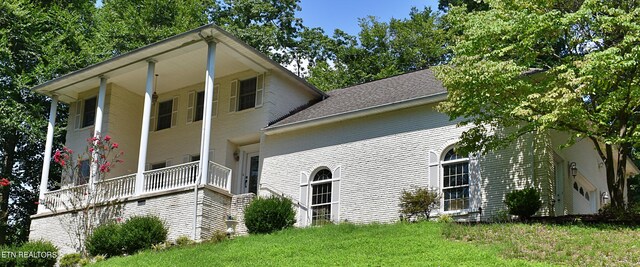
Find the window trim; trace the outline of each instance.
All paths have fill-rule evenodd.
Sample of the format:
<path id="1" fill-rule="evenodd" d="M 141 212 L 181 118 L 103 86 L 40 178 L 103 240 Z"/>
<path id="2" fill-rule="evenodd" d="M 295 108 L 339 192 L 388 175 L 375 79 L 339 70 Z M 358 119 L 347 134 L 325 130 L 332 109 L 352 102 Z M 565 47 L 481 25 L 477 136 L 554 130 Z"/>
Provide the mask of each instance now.
<path id="1" fill-rule="evenodd" d="M 330 219 L 334 216 L 331 213 L 334 205 L 333 200 L 333 196 L 335 188 L 334 189 L 333 183 L 336 179 L 333 171 L 326 167 L 322 167 L 315 170 L 309 180 L 309 211 L 311 212 L 310 216 L 311 220 L 308 224 L 312 226 L 319 225 L 325 225 L 323 224 L 314 224 L 314 219 L 313 212 L 315 207 L 324 206 L 328 206 L 329 214 L 329 221 L 333 221 Z M 315 186 L 324 185 L 329 184 L 331 190 L 328 202 L 317 204 L 313 204 L 313 190 Z M 331 178 L 317 181 L 314 181 L 316 175 L 318 175 L 322 171 L 327 171 L 331 174 Z"/>
<path id="2" fill-rule="evenodd" d="M 266 82 L 266 73 L 260 73 L 255 75 L 248 77 L 232 80 L 230 84 L 231 88 L 229 98 L 229 113 L 240 113 L 260 108 L 263 106 L 264 102 Z M 254 105 L 251 107 L 240 109 L 240 102 L 241 96 L 240 94 L 241 82 L 250 80 L 255 79 L 254 101 Z"/>
<path id="3" fill-rule="evenodd" d="M 471 157 L 469 156 L 459 158 L 451 160 L 445 160 L 446 155 L 455 148 L 453 146 L 449 146 L 445 148 L 441 154 L 440 159 L 438 163 L 439 173 L 440 173 L 438 178 L 441 185 L 440 188 L 440 192 L 442 195 L 440 202 L 440 212 L 444 214 L 453 214 L 463 212 L 469 212 L 472 208 L 472 194 L 471 190 L 472 186 L 471 165 Z M 464 185 L 449 186 L 445 188 L 444 183 L 444 167 L 448 165 L 460 164 L 461 163 L 467 163 L 468 179 L 468 183 Z M 469 195 L 468 200 L 469 206 L 466 208 L 449 210 L 445 210 L 445 204 L 444 190 L 449 189 L 464 188 L 464 187 L 468 188 Z"/>

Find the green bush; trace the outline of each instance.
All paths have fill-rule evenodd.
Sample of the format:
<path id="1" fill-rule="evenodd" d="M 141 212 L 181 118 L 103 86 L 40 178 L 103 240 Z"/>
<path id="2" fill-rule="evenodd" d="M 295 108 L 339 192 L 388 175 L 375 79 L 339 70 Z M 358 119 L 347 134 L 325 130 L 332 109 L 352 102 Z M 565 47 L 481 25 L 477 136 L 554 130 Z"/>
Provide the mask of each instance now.
<path id="1" fill-rule="evenodd" d="M 78 253 L 71 253 L 73 254 L 68 254 L 63 256 L 60 260 L 60 267 L 75 267 L 79 266 L 79 263 L 82 258 L 80 254 Z"/>
<path id="2" fill-rule="evenodd" d="M 437 191 L 422 187 L 416 187 L 410 190 L 403 190 L 400 197 L 400 212 L 406 220 L 411 220 L 411 218 L 415 218 L 417 220 L 424 219 L 428 220 L 432 210 L 438 207 L 440 202 L 440 195 Z"/>
<path id="3" fill-rule="evenodd" d="M 149 249 L 154 245 L 159 243 L 166 242 L 168 231 L 163 222 L 158 216 L 136 216 L 127 220 L 121 227 L 120 232 L 121 241 L 124 247 L 124 252 L 130 255 L 145 249 Z"/>
<path id="4" fill-rule="evenodd" d="M 245 210 L 245 224 L 250 234 L 251 233 L 256 233 L 260 234 L 265 233 L 269 233 L 291 227 L 295 222 L 295 212 L 293 208 L 293 204 L 291 200 L 283 197 L 272 196 L 267 198 L 261 197 L 255 199 L 249 204 Z"/>
<path id="5" fill-rule="evenodd" d="M 542 206 L 542 202 L 540 197 L 540 193 L 534 188 L 528 188 L 521 190 L 515 190 L 505 195 L 505 203 L 508 209 L 509 214 L 516 215 L 522 220 L 527 220 L 537 212 Z"/>
<path id="6" fill-rule="evenodd" d="M 31 241 L 23 244 L 20 248 L 15 250 L 29 256 L 21 256 L 17 257 L 15 261 L 17 266 L 55 266 L 57 260 L 58 254 L 58 250 L 51 242 L 45 241 Z"/>
<path id="7" fill-rule="evenodd" d="M 98 226 L 94 229 L 92 234 L 88 237 L 85 244 L 88 252 L 92 255 L 104 255 L 108 257 L 122 255 L 123 251 L 124 244 L 121 237 L 121 231 L 122 225 L 114 223 L 109 223 Z"/>
<path id="8" fill-rule="evenodd" d="M 219 230 L 216 230 L 211 236 L 208 240 L 208 242 L 215 243 L 219 243 L 224 241 L 228 239 L 228 238 L 227 234 L 223 231 Z"/>
<path id="9" fill-rule="evenodd" d="M 437 222 L 442 223 L 450 223 L 454 222 L 454 220 L 452 216 L 448 214 L 442 214 L 437 218 Z"/>
<path id="10" fill-rule="evenodd" d="M 177 246 L 182 246 L 191 245 L 195 243 L 195 242 L 188 237 L 183 235 L 184 236 L 179 236 L 175 241 Z"/>

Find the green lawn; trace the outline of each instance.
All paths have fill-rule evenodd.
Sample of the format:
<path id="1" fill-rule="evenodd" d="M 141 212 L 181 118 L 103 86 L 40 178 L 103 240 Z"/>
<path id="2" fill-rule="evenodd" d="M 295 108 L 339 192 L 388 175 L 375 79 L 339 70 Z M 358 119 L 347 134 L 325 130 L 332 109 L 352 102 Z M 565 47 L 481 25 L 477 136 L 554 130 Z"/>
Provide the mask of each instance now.
<path id="1" fill-rule="evenodd" d="M 639 262 L 640 231 L 627 229 L 606 229 L 585 227 L 528 225 L 514 224 L 469 226 L 427 222 L 414 224 L 368 225 L 358 226 L 346 224 L 300 229 L 292 229 L 269 235 L 254 235 L 216 244 L 208 243 L 170 249 L 162 252 L 146 251 L 133 256 L 112 258 L 94 266 L 334 266 L 353 265 L 386 266 L 547 266 L 551 264 L 568 265 L 589 265 L 598 264 L 632 265 Z M 556 253 L 552 248 L 560 248 L 561 253 Z M 621 244 L 610 244 L 623 240 L 628 240 Z M 605 260 L 592 260 L 606 256 Z M 626 257 L 629 252 L 636 255 Z"/>

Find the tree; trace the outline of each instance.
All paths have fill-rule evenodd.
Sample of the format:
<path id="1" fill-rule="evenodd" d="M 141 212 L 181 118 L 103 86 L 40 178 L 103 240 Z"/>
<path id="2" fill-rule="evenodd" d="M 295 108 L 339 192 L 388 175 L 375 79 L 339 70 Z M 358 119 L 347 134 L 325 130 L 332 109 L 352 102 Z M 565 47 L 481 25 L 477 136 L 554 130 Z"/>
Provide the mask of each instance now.
<path id="1" fill-rule="evenodd" d="M 357 37 L 348 34 L 340 30 L 336 30 L 331 40 L 325 43 L 329 54 L 325 64 L 318 63 L 310 68 L 310 75 L 307 79 L 314 85 L 324 90 L 334 89 L 379 79 L 436 65 L 447 61 L 446 36 L 438 14 L 427 8 L 420 10 L 412 8 L 408 19 L 392 19 L 388 22 L 381 22 L 372 16 L 359 19 L 360 25 L 360 31 Z"/>
<path id="2" fill-rule="evenodd" d="M 467 9 L 467 11 L 471 12 L 472 11 L 478 11 L 487 10 L 490 6 L 482 0 L 439 0 L 438 3 L 438 9 L 444 12 L 446 12 L 449 10 L 450 6 L 460 6 Z"/>
<path id="3" fill-rule="evenodd" d="M 640 146 L 640 132 L 637 127 L 640 123 L 640 49 L 638 45 L 640 38 L 640 4 L 636 1 L 539 1 L 487 1 L 491 8 L 485 11 L 467 13 L 463 8 L 452 8 L 446 16 L 459 34 L 453 47 L 454 56 L 451 64 L 437 68 L 437 75 L 450 92 L 447 100 L 439 108 L 452 118 L 462 118 L 461 125 L 471 125 L 470 129 L 462 134 L 461 151 L 483 153 L 503 147 L 525 134 L 540 131 L 555 130 L 567 132 L 571 137 L 566 146 L 580 139 L 590 140 L 605 166 L 609 193 L 614 207 L 622 207 L 624 203 L 623 189 L 625 184 L 627 162 L 634 146 Z M 509 129 L 499 133 L 495 129 Z"/>
<path id="4" fill-rule="evenodd" d="M 2 187 L 0 208 L 0 244 L 16 244 L 27 240 L 31 214 L 35 213 L 37 206 L 38 187 L 42 163 L 43 140 L 46 129 L 49 104 L 46 98 L 29 90 L 33 86 L 89 63 L 91 59 L 82 47 L 90 40 L 92 17 L 94 9 L 93 3 L 86 1 L 57 1 L 53 2 L 14 0 L 0 2 L 0 114 L 12 114 L 0 117 L 0 176 L 13 181 L 9 186 Z M 64 122 L 66 113 L 64 106 L 59 111 L 59 118 Z M 64 132 L 58 129 L 56 141 Z"/>

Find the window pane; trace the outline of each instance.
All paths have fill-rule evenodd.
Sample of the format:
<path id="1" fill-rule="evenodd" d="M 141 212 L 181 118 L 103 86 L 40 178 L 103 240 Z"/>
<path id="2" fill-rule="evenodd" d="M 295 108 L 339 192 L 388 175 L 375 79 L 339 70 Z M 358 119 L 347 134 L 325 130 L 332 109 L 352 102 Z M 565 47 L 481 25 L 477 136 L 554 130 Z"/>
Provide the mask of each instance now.
<path id="1" fill-rule="evenodd" d="M 327 180 L 332 178 L 332 173 L 328 170 L 326 169 L 325 169 L 318 171 L 314 176 L 313 181 L 318 181 Z"/>
<path id="2" fill-rule="evenodd" d="M 95 122 L 96 104 L 97 99 L 94 97 L 95 98 L 86 99 L 84 103 L 83 117 L 82 120 L 82 127 L 92 126 Z"/>
<path id="3" fill-rule="evenodd" d="M 317 184 L 312 186 L 312 205 L 323 204 L 332 202 L 331 201 L 331 196 L 332 184 L 330 183 L 325 183 L 321 184 Z"/>
<path id="4" fill-rule="evenodd" d="M 240 81 L 239 96 L 239 102 L 238 111 L 246 109 L 255 107 L 256 85 L 256 78 L 252 78 L 244 81 Z"/>
<path id="5" fill-rule="evenodd" d="M 170 128 L 171 126 L 172 112 L 173 100 L 169 100 L 169 101 L 162 102 L 159 104 L 158 113 L 157 129 L 155 130 L 160 130 Z"/>
<path id="6" fill-rule="evenodd" d="M 312 207 L 312 225 L 323 225 L 328 224 L 332 221 L 330 221 L 331 217 L 331 205 L 321 205 L 323 206 L 318 206 Z"/>
<path id="7" fill-rule="evenodd" d="M 196 103 L 195 112 L 194 121 L 199 121 L 203 119 L 204 98 L 204 91 L 200 92 L 198 92 L 196 96 Z"/>

